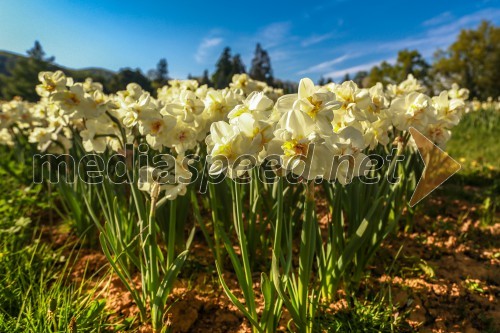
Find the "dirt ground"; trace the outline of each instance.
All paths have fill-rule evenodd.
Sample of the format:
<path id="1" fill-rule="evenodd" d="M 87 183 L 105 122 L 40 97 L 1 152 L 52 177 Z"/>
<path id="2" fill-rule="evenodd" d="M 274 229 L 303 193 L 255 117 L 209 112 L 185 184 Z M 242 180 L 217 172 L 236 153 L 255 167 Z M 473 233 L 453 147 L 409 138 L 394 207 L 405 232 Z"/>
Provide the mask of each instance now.
<path id="1" fill-rule="evenodd" d="M 386 240 L 377 258 L 385 258 L 374 262 L 364 288 L 378 290 L 383 286 L 391 288 L 392 301 L 402 310 L 409 313 L 406 320 L 415 332 L 483 332 L 488 328 L 500 333 L 500 312 L 498 305 L 500 278 L 500 222 L 490 226 L 481 226 L 478 216 L 479 206 L 460 199 L 452 199 L 438 191 L 426 200 L 413 218 L 413 224 L 409 231 L 402 231 Z M 212 258 L 201 237 L 195 244 L 186 269 L 195 273 L 190 276 L 182 275 L 175 287 L 171 299 L 179 299 L 171 307 L 169 320 L 175 332 L 251 332 L 249 323 L 229 300 L 217 283 L 217 277 L 213 269 Z M 138 315 L 138 311 L 131 297 L 117 277 L 103 279 L 109 267 L 103 254 L 99 250 L 80 249 L 72 274 L 73 281 L 80 281 L 84 276 L 99 285 L 96 297 L 104 297 L 112 314 L 111 320 L 118 320 Z M 237 283 L 229 271 L 225 275 L 231 289 L 237 290 Z M 66 235 L 55 235 L 56 242 L 63 242 Z M 150 327 L 136 328 L 140 332 L 150 332 Z M 288 317 L 285 312 L 281 327 L 283 329 Z M 388 275 L 387 266 L 394 262 L 393 269 Z M 479 189 L 465 188 L 471 192 Z M 136 284 L 141 283 L 136 277 Z M 256 282 L 255 289 L 259 287 Z"/>

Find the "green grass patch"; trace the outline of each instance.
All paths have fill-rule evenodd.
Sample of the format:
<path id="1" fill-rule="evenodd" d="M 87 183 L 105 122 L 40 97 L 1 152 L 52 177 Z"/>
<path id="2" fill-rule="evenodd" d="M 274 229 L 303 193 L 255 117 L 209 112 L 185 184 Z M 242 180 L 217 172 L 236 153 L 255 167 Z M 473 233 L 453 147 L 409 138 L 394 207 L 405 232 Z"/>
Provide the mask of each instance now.
<path id="1" fill-rule="evenodd" d="M 476 177 L 481 177 L 491 179 L 499 175 L 500 169 L 500 112 L 491 109 L 475 112 L 471 112 L 465 115 L 459 125 L 452 129 L 452 136 L 447 145 L 446 150 L 451 156 L 462 164 L 462 169 L 460 173 L 465 176 Z"/>
<path id="2" fill-rule="evenodd" d="M 13 161 L 9 169 L 0 168 L 0 176 L 2 180 L 2 191 L 0 191 L 0 332 L 103 332 L 110 326 L 105 322 L 108 314 L 105 310 L 105 301 L 92 298 L 95 290 L 86 281 L 76 284 L 70 281 L 69 276 L 77 251 L 69 248 L 52 248 L 52 244 L 41 241 L 39 227 L 41 220 L 47 217 L 43 214 L 50 208 L 46 203 L 49 202 L 47 194 L 42 185 L 29 185 L 29 177 L 25 169 L 17 168 Z"/>
<path id="3" fill-rule="evenodd" d="M 349 332 L 385 333 L 394 332 L 411 332 L 412 329 L 405 320 L 409 313 L 408 311 L 404 312 L 389 304 L 383 300 L 377 299 L 372 302 L 368 301 L 359 301 L 355 299 L 353 304 L 347 308 L 334 313 L 323 313 L 318 319 L 320 332 L 334 332 L 338 333 Z"/>

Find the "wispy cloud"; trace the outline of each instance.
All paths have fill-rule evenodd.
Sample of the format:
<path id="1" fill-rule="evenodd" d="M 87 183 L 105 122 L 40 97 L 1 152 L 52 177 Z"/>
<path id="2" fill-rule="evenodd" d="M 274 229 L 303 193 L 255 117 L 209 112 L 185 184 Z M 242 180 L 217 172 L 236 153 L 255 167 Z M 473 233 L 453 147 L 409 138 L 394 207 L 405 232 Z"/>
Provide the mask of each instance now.
<path id="1" fill-rule="evenodd" d="M 331 39 L 336 35 L 332 32 L 333 33 L 328 33 L 320 35 L 313 35 L 305 39 L 301 42 L 301 46 L 306 47 Z"/>
<path id="2" fill-rule="evenodd" d="M 326 61 L 310 67 L 299 72 L 296 74 L 302 75 L 312 73 L 321 73 L 332 70 L 332 66 L 343 62 L 348 59 L 352 58 L 354 56 L 347 54 L 328 61 Z"/>
<path id="3" fill-rule="evenodd" d="M 256 40 L 262 43 L 263 46 L 269 48 L 276 46 L 286 41 L 289 35 L 291 28 L 291 22 L 276 22 L 268 25 L 264 27 L 259 31 L 255 37 Z"/>
<path id="4" fill-rule="evenodd" d="M 463 29 L 474 28 L 483 20 L 490 20 L 497 23 L 500 22 L 500 9 L 491 8 L 481 10 L 452 20 L 450 14 L 444 13 L 423 23 L 428 29 L 421 34 L 416 36 L 382 43 L 379 44 L 377 49 L 382 52 L 388 51 L 398 51 L 407 48 L 413 48 L 418 49 L 421 54 L 426 57 L 431 56 L 436 49 L 446 47 L 455 41 L 458 33 Z"/>
<path id="5" fill-rule="evenodd" d="M 360 71 L 367 71 L 371 69 L 373 67 L 380 64 L 384 60 L 389 63 L 394 63 L 396 59 L 394 58 L 390 58 L 392 59 L 382 59 L 375 61 L 346 68 L 338 70 L 333 71 L 326 74 L 323 76 L 325 77 L 337 79 L 342 77 L 346 75 L 347 74 L 354 74 Z"/>
<path id="6" fill-rule="evenodd" d="M 429 26 L 433 26 L 447 22 L 449 22 L 453 17 L 452 13 L 448 11 L 443 13 L 442 13 L 439 15 L 431 18 L 423 22 L 422 25 L 427 27 Z"/>
<path id="7" fill-rule="evenodd" d="M 458 33 L 461 29 L 473 27 L 483 20 L 489 20 L 495 22 L 500 22 L 500 9 L 494 8 L 490 8 L 488 9 L 484 9 L 461 17 L 457 19 L 451 20 L 447 23 L 428 30 L 428 35 L 435 35 L 454 34 Z"/>
<path id="8" fill-rule="evenodd" d="M 219 45 L 223 42 L 223 38 L 219 37 L 214 37 L 212 38 L 204 38 L 198 47 L 197 51 L 195 55 L 195 60 L 199 63 L 203 63 L 205 62 L 210 50 L 215 47 Z"/>
<path id="9" fill-rule="evenodd" d="M 426 58 L 432 57 L 437 48 L 445 48 L 452 44 L 461 30 L 476 28 L 482 20 L 488 20 L 496 24 L 500 24 L 500 8 L 485 8 L 474 11 L 462 16 L 456 16 L 451 11 L 442 13 L 421 23 L 421 32 L 404 38 L 391 40 L 375 40 L 340 44 L 336 46 L 335 52 L 341 52 L 345 54 L 337 58 L 325 61 L 305 69 L 298 67 L 294 72 L 298 76 L 315 73 L 337 79 L 347 74 L 354 74 L 359 71 L 368 70 L 379 64 L 384 60 L 394 63 L 396 53 L 403 49 L 416 49 Z M 316 42 L 331 36 L 313 35 L 310 37 L 302 40 L 301 45 Z M 358 58 L 359 64 L 354 63 L 351 58 Z M 312 48 L 302 48 L 313 52 Z"/>
<path id="10" fill-rule="evenodd" d="M 273 64 L 280 63 L 280 65 L 285 66 L 286 62 L 290 59 L 290 55 L 295 52 L 291 42 L 297 39 L 291 33 L 292 23 L 287 21 L 285 22 L 276 22 L 268 24 L 257 29 L 255 33 L 247 36 L 240 36 L 233 45 L 236 45 L 235 50 L 240 50 L 244 59 L 248 65 L 253 57 L 256 43 L 260 43 L 264 49 L 268 52 L 272 60 Z"/>

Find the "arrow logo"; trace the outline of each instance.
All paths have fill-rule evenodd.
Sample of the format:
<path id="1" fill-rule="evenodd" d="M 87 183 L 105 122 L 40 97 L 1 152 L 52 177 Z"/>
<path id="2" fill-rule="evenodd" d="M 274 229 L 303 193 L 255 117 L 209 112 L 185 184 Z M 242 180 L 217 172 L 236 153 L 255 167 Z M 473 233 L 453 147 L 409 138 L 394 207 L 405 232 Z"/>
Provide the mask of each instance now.
<path id="1" fill-rule="evenodd" d="M 416 144 L 420 155 L 425 165 L 423 173 L 411 198 L 409 203 L 412 208 L 414 206 L 427 196 L 449 178 L 461 169 L 461 165 L 420 132 L 411 126 L 409 131 Z"/>

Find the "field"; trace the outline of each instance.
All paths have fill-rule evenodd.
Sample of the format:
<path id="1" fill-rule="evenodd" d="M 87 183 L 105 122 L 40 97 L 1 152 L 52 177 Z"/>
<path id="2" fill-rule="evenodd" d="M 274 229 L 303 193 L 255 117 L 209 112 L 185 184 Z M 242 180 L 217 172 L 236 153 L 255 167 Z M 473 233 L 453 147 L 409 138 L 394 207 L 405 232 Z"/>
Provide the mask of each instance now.
<path id="1" fill-rule="evenodd" d="M 500 248 L 498 211 L 500 114 L 495 106 L 474 110 L 464 102 L 463 91 L 456 88 L 432 98 L 422 94 L 418 82 L 410 77 L 401 85 L 360 90 L 352 81 L 318 87 L 305 78 L 300 82 L 298 95 L 289 95 L 243 76 L 235 76 L 229 90 L 202 90 L 194 81 L 176 82 L 159 90 L 157 100 L 132 85 L 114 95 L 104 95 L 95 83 L 79 86 L 59 72 L 41 74 L 37 92 L 42 98 L 38 104 L 25 104 L 19 100 L 4 103 L 1 156 L 0 227 L 0 332 L 289 332 L 496 332 L 500 330 L 498 309 Z M 424 167 L 409 139 L 408 126 L 416 126 L 461 163 L 463 169 L 413 208 L 407 204 Z M 256 170 L 238 169 L 235 163 L 229 165 L 225 181 L 215 181 L 222 166 L 215 162 L 206 168 L 212 182 L 194 181 L 186 185 L 177 177 L 199 161 L 184 165 L 178 160 L 192 150 L 203 156 L 223 157 L 233 163 L 238 152 L 253 157 L 252 165 L 264 169 L 273 149 L 277 149 L 281 168 L 269 170 L 279 180 L 271 183 L 257 181 Z M 160 183 L 171 174 L 158 173 L 127 159 L 128 151 L 147 156 L 154 151 L 175 153 L 175 180 Z M 70 171 L 81 169 L 81 164 L 63 170 L 49 158 L 47 165 L 35 160 L 38 152 L 67 156 L 62 160 L 92 158 L 84 178 L 70 181 Z M 403 164 L 394 163 L 364 173 L 358 162 L 370 153 L 387 154 L 393 149 L 406 157 Z M 125 156 L 121 168 L 116 165 L 110 178 L 93 183 L 99 160 L 112 157 L 113 151 Z M 356 161 L 332 175 L 326 157 L 332 148 Z M 368 184 L 366 176 L 389 177 L 397 174 L 399 181 Z M 197 128 L 198 137 L 185 144 L 188 128 Z M 311 144 L 318 146 L 316 160 L 306 158 Z M 126 177 L 138 176 L 139 182 L 121 182 L 120 173 Z M 293 156 L 306 163 L 307 174 L 295 164 Z M 141 153 L 140 143 L 151 146 L 149 153 Z M 171 133 L 180 133 L 175 142 L 169 141 Z M 173 170 L 167 162 L 163 170 Z"/>

